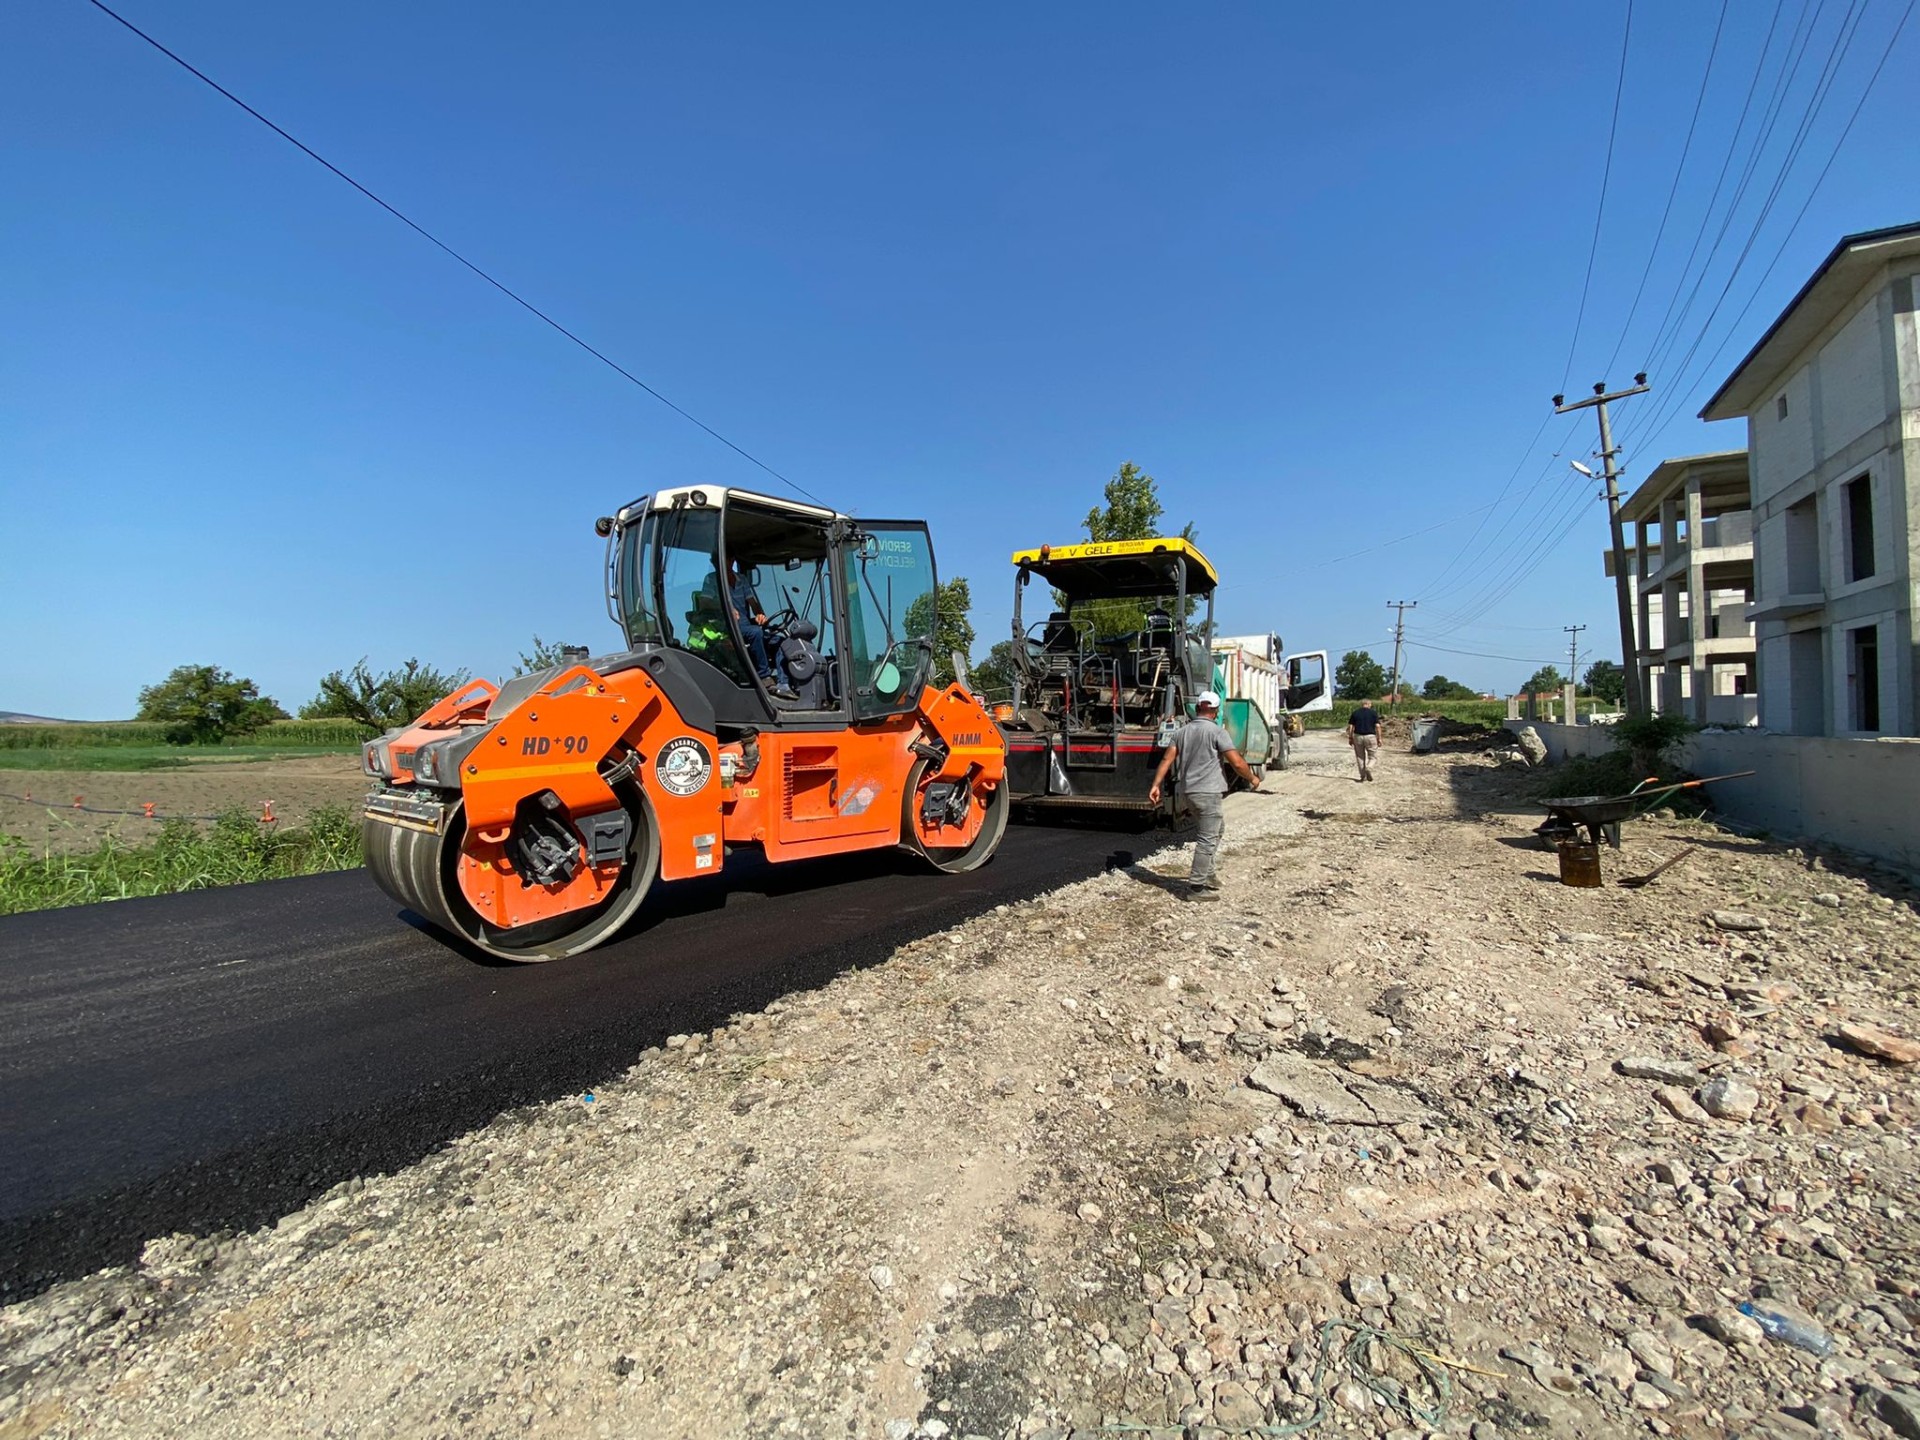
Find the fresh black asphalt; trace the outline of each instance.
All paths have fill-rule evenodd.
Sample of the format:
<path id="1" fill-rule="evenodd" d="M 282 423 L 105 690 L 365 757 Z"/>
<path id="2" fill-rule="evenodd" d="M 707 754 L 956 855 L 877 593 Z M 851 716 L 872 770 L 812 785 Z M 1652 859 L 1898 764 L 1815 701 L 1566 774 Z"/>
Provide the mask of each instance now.
<path id="1" fill-rule="evenodd" d="M 658 887 L 623 936 L 593 953 L 544 965 L 516 966 L 458 949 L 399 909 L 361 871 L 0 918 L 0 981 L 6 997 L 0 1068 L 0 1301 L 108 1264 L 129 1262 L 150 1236 L 254 1227 L 289 1212 L 344 1178 L 403 1166 L 505 1110 L 579 1091 L 618 1073 L 671 1033 L 701 1031 L 884 957 L 901 942 L 1099 870 L 1117 850 L 1145 853 L 1153 837 L 1082 829 L 1013 827 L 992 863 L 969 875 L 937 875 L 896 851 L 780 866 L 730 859 L 726 877 Z"/>

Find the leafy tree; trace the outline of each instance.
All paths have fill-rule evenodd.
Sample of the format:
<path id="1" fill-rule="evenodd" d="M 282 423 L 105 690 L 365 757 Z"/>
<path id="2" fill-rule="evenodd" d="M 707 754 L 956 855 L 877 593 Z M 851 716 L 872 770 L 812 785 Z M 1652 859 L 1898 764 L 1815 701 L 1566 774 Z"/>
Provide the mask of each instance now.
<path id="1" fill-rule="evenodd" d="M 1601 659 L 1590 665 L 1583 676 L 1583 682 L 1590 694 L 1613 705 L 1619 705 L 1625 696 L 1626 676 L 1622 665 L 1607 659 Z"/>
<path id="2" fill-rule="evenodd" d="M 289 718 L 274 700 L 261 696 L 255 683 L 211 665 L 180 665 L 170 672 L 164 681 L 140 690 L 138 719 L 165 723 L 165 739 L 172 744 L 213 744 L 230 736 L 252 733 L 273 720 Z"/>
<path id="3" fill-rule="evenodd" d="M 1443 675 L 1435 675 L 1425 682 L 1421 689 L 1422 697 L 1430 700 L 1471 699 L 1477 698 L 1478 692 L 1463 683 L 1451 680 Z"/>
<path id="4" fill-rule="evenodd" d="M 1344 699 L 1378 698 L 1385 693 L 1388 685 L 1388 676 L 1383 666 L 1366 651 L 1350 650 L 1344 654 L 1336 667 L 1334 677 L 1337 698 Z"/>
<path id="5" fill-rule="evenodd" d="M 564 647 L 560 642 L 547 642 L 536 634 L 533 638 L 531 651 L 519 653 L 519 662 L 514 673 L 522 675 L 559 666 L 565 662 Z"/>
<path id="6" fill-rule="evenodd" d="M 936 590 L 920 596 L 907 609 L 904 628 L 908 635 L 931 635 L 934 647 L 931 683 L 944 687 L 955 679 L 951 655 L 956 650 L 963 655 L 970 655 L 976 634 L 970 620 L 970 588 L 966 577 L 957 577 L 937 585 Z"/>
<path id="7" fill-rule="evenodd" d="M 466 671 L 441 672 L 411 657 L 401 668 L 376 675 L 370 671 L 365 656 L 348 671 L 335 670 L 321 680 L 319 694 L 299 711 L 302 719 L 346 717 L 382 731 L 407 724 L 470 678 Z"/>
<path id="8" fill-rule="evenodd" d="M 1104 505 L 1092 507 L 1083 523 L 1090 543 L 1154 538 L 1164 533 L 1159 526 L 1165 510 L 1158 497 L 1156 480 L 1129 460 L 1106 483 L 1103 493 Z M 1075 617 L 1089 619 L 1098 638 L 1132 633 L 1145 627 L 1146 604 L 1133 600 L 1094 601 L 1076 608 Z M 1190 521 L 1178 532 L 1181 538 L 1192 541 L 1198 532 Z M 1055 608 L 1066 609 L 1066 597 L 1055 591 Z M 1188 600 L 1188 618 L 1194 613 L 1195 601 Z"/>
<path id="9" fill-rule="evenodd" d="M 1015 672 L 1014 646 L 1012 640 L 1004 640 L 995 643 L 989 650 L 985 659 L 972 667 L 973 688 L 976 693 L 991 700 L 1009 700 L 1012 695 Z"/>
<path id="10" fill-rule="evenodd" d="M 1565 683 L 1564 679 L 1556 666 L 1550 664 L 1541 667 L 1525 682 L 1522 693 L 1533 695 L 1557 694 Z"/>

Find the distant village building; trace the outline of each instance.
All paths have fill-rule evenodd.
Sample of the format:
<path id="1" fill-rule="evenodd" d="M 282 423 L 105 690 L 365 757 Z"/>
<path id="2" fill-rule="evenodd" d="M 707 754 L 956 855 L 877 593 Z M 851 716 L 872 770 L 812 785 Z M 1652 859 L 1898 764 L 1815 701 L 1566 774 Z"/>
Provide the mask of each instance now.
<path id="1" fill-rule="evenodd" d="M 1916 335 L 1916 293 L 1920 291 L 1920 223 L 1846 236 L 1700 412 L 1708 420 L 1746 420 L 1754 539 L 1751 620 L 1756 625 L 1760 725 L 1801 734 L 1863 737 L 1920 734 L 1920 678 L 1916 678 L 1914 618 L 1920 523 L 1913 500 L 1920 477 L 1920 341 Z"/>
<path id="2" fill-rule="evenodd" d="M 1728 451 L 1664 460 L 1622 505 L 1621 518 L 1630 528 L 1629 576 L 1643 689 L 1655 711 L 1684 715 L 1698 723 L 1742 726 L 1757 722 L 1756 639 L 1746 611 L 1754 596 L 1754 554 L 1747 451 Z M 1605 569 L 1613 575 L 1613 556 L 1607 552 Z"/>

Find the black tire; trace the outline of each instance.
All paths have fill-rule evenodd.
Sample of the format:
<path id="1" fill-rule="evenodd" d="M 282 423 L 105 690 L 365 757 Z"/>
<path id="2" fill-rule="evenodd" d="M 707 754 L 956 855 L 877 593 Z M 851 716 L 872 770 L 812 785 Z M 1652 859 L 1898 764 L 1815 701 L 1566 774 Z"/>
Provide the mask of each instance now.
<path id="1" fill-rule="evenodd" d="M 1283 728 L 1273 731 L 1276 743 L 1273 753 L 1268 757 L 1267 769 L 1284 771 L 1290 768 L 1292 763 L 1290 739 Z"/>

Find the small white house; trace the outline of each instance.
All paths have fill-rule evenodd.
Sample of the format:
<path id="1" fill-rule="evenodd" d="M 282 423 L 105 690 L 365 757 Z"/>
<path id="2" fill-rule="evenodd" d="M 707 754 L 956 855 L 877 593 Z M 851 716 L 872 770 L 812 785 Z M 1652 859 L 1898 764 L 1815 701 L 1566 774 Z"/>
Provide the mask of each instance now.
<path id="1" fill-rule="evenodd" d="M 1919 223 L 1847 236 L 1838 245 L 1700 412 L 1705 420 L 1746 420 L 1754 539 L 1754 600 L 1746 613 L 1756 631 L 1760 724 L 1768 730 L 1847 737 L 1920 736 L 1920 684 L 1914 664 L 1916 577 L 1920 577 L 1920 515 L 1915 514 L 1914 487 L 1920 480 L 1920 346 L 1916 337 L 1916 293 L 1920 288 Z"/>

